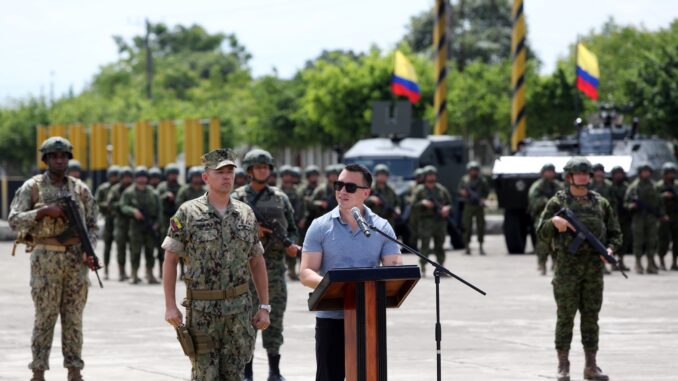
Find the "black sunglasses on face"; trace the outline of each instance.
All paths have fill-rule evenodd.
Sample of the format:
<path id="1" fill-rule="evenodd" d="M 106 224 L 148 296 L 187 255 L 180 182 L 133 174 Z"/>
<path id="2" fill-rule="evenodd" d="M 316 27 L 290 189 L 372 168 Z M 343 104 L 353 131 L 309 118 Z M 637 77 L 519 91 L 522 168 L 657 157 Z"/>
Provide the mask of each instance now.
<path id="1" fill-rule="evenodd" d="M 369 189 L 369 187 L 361 186 L 358 185 L 354 183 L 347 183 L 340 181 L 335 181 L 334 186 L 334 190 L 339 192 L 342 188 L 346 187 L 346 192 L 350 193 L 354 193 L 359 189 Z"/>

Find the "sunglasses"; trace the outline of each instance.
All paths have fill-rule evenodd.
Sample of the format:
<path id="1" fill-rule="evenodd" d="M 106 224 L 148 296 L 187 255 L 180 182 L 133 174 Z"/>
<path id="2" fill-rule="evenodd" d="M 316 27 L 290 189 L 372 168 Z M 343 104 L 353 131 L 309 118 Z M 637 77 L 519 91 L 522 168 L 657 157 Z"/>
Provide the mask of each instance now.
<path id="1" fill-rule="evenodd" d="M 347 193 L 354 193 L 359 189 L 369 189 L 369 187 L 364 186 L 360 186 L 354 183 L 347 183 L 340 181 L 335 181 L 334 185 L 334 189 L 335 191 L 339 191 L 343 188 L 345 187 Z"/>

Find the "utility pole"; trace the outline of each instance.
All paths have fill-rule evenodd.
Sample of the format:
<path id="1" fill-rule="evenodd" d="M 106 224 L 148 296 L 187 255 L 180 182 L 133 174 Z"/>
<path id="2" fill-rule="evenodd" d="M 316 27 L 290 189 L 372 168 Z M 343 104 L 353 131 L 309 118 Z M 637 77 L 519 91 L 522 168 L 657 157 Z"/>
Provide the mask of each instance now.
<path id="1" fill-rule="evenodd" d="M 145 21 L 146 29 L 146 33 L 144 41 L 146 58 L 146 74 L 147 78 L 146 91 L 148 100 L 153 98 L 152 92 L 153 72 L 153 61 L 151 48 L 150 43 L 151 25 L 147 18 Z"/>
<path id="2" fill-rule="evenodd" d="M 526 30 L 523 3 L 523 0 L 514 0 L 512 10 L 513 25 L 512 36 L 512 74 L 511 78 L 512 94 L 511 121 L 512 126 L 511 145 L 511 150 L 515 152 L 518 148 L 518 143 L 525 139 L 526 135 L 525 96 L 525 85 L 526 41 Z"/>
<path id="3" fill-rule="evenodd" d="M 447 55 L 446 26 L 446 10 L 447 0 L 436 0 L 435 14 L 434 33 L 435 65 L 435 70 L 436 86 L 434 98 L 435 121 L 434 132 L 435 135 L 442 135 L 446 133 L 447 127 L 447 120 L 446 97 L 447 93 L 446 84 L 447 69 L 446 71 Z"/>

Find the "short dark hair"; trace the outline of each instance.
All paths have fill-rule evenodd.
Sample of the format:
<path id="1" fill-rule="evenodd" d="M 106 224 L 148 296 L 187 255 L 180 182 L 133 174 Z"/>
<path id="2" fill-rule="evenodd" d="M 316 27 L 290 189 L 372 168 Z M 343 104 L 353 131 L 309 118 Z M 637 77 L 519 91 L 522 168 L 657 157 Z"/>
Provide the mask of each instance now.
<path id="1" fill-rule="evenodd" d="M 361 164 L 357 164 L 356 163 L 352 164 L 349 164 L 343 169 L 350 172 L 358 172 L 362 174 L 365 184 L 365 186 L 370 187 L 372 186 L 372 175 L 368 168 Z"/>

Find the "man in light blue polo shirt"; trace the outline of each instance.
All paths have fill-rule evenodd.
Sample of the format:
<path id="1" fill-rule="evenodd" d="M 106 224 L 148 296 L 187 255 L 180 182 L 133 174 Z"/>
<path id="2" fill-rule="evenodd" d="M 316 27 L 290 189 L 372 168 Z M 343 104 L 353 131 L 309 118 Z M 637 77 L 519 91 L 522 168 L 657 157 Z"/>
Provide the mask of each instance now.
<path id="1" fill-rule="evenodd" d="M 314 220 L 307 231 L 304 242 L 300 276 L 301 282 L 307 287 L 316 288 L 327 271 L 338 268 L 377 267 L 380 263 L 385 266 L 400 265 L 402 261 L 398 245 L 377 234 L 366 237 L 349 211 L 355 207 L 359 208 L 366 221 L 395 238 L 394 232 L 387 220 L 380 217 L 364 206 L 364 202 L 369 196 L 372 183 L 372 176 L 368 169 L 359 164 L 350 164 L 343 169 L 334 185 L 335 195 L 338 205 L 333 210 Z M 316 381 L 343 381 L 345 376 L 344 367 L 344 324 L 342 311 L 323 311 L 316 314 L 316 360 L 317 364 Z"/>

